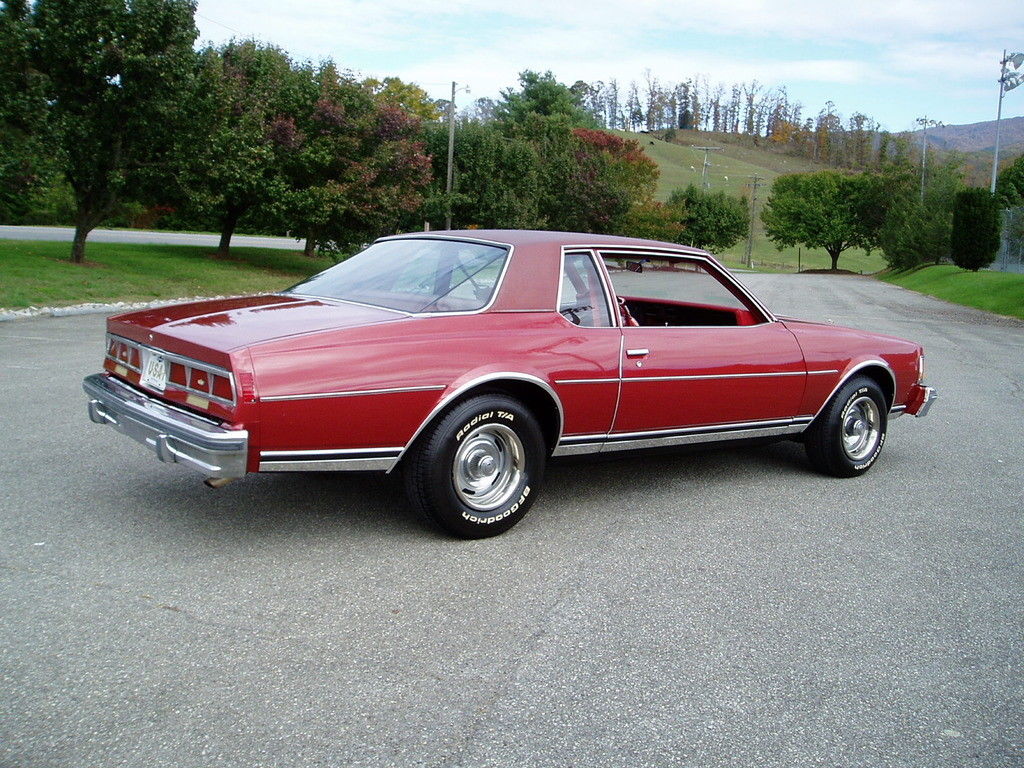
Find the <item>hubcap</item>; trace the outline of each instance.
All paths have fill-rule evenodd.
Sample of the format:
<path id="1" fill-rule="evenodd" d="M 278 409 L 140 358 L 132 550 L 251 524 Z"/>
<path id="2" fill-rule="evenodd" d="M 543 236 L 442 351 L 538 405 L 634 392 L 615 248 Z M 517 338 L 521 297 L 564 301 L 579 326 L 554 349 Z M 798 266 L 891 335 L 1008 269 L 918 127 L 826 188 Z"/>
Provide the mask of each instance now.
<path id="1" fill-rule="evenodd" d="M 525 454 L 521 441 L 513 430 L 502 424 L 485 424 L 474 429 L 464 437 L 456 452 L 453 463 L 452 476 L 455 491 L 461 501 L 471 508 L 481 511 L 489 511 L 507 503 L 517 491 L 524 470 Z"/>
<path id="2" fill-rule="evenodd" d="M 854 401 L 847 409 L 844 419 L 842 437 L 844 451 L 849 459 L 855 462 L 860 461 L 868 457 L 876 447 L 881 433 L 881 416 L 876 403 L 871 397 L 861 396 Z"/>

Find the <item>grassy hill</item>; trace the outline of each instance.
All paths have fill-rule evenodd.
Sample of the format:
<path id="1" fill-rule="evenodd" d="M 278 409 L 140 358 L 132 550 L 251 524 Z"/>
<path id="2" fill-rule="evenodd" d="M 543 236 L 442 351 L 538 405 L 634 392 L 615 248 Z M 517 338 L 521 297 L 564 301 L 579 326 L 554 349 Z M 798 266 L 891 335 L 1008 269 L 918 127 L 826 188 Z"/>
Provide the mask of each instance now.
<path id="1" fill-rule="evenodd" d="M 761 176 L 763 186 L 758 190 L 754 224 L 753 258 L 756 269 L 768 271 L 796 271 L 798 266 L 802 269 L 828 269 L 831 261 L 823 249 L 786 249 L 780 252 L 765 238 L 760 218 L 760 212 L 770 192 L 770 186 L 778 176 L 790 173 L 802 173 L 824 170 L 827 166 L 773 151 L 763 146 L 755 146 L 750 139 L 696 131 L 676 131 L 674 141 L 669 143 L 654 135 L 613 131 L 616 135 L 636 140 L 644 150 L 658 165 L 661 173 L 655 195 L 658 200 L 666 201 L 674 189 L 684 188 L 690 184 L 700 186 L 704 156 L 695 146 L 717 147 L 721 150 L 709 153 L 708 181 L 711 191 L 723 191 L 734 196 L 751 198 L 751 175 Z M 849 250 L 840 257 L 839 268 L 853 271 L 874 272 L 884 268 L 886 264 L 879 253 L 868 254 L 860 250 Z M 741 266 L 744 262 L 746 245 L 745 241 L 718 255 L 729 266 Z"/>

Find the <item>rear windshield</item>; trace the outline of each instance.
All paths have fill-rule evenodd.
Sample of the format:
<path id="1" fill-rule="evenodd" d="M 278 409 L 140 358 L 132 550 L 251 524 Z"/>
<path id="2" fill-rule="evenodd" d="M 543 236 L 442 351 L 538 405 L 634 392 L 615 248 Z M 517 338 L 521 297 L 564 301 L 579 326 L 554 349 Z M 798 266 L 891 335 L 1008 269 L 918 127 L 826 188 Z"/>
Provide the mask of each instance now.
<path id="1" fill-rule="evenodd" d="M 351 258 L 292 287 L 286 293 L 351 301 L 413 313 L 428 313 L 479 310 L 490 302 L 508 255 L 508 248 L 478 243 L 427 239 L 399 239 L 378 242 Z"/>

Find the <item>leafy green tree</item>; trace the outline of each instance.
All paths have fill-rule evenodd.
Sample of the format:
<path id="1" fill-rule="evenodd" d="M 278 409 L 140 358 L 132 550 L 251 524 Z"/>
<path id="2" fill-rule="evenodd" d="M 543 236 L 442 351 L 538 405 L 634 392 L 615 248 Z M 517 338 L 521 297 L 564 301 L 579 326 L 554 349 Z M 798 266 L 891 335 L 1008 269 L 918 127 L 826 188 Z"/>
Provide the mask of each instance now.
<path id="1" fill-rule="evenodd" d="M 84 260 L 86 237 L 115 208 L 125 192 L 150 181 L 156 172 L 169 172 L 168 150 L 187 117 L 180 105 L 194 74 L 195 56 L 192 46 L 197 34 L 193 19 L 196 4 L 190 0 L 92 0 L 83 3 L 64 0 L 37 0 L 31 10 L 32 40 L 30 56 L 34 71 L 40 74 L 46 101 L 45 126 L 56 148 L 54 157 L 75 193 L 76 209 L 72 260 L 78 264 Z"/>
<path id="2" fill-rule="evenodd" d="M 626 236 L 670 242 L 679 242 L 683 235 L 684 228 L 679 219 L 680 210 L 676 207 L 652 199 L 648 199 L 633 205 L 624 217 L 619 233 Z"/>
<path id="3" fill-rule="evenodd" d="M 677 242 L 687 243 L 697 247 L 717 251 L 729 248 L 745 236 L 748 231 L 750 219 L 746 202 L 722 192 L 702 191 L 692 184 L 685 189 L 674 190 L 670 196 L 669 202 L 676 215 L 681 228 Z"/>
<path id="4" fill-rule="evenodd" d="M 844 250 L 855 246 L 869 250 L 877 246 L 878 231 L 876 215 L 868 215 L 869 204 L 876 200 L 877 188 L 873 179 L 865 174 L 849 176 L 835 171 L 823 171 L 815 173 L 784 175 L 776 178 L 762 216 L 767 236 L 778 248 L 798 246 L 826 249 L 831 258 L 832 269 L 836 271 L 839 257 Z"/>
<path id="5" fill-rule="evenodd" d="M 901 270 L 910 269 L 932 259 L 937 263 L 950 255 L 950 241 L 952 230 L 952 217 L 955 195 L 962 187 L 961 169 L 955 161 L 933 165 L 928 175 L 928 182 L 923 201 L 920 195 L 919 170 L 906 162 L 885 166 L 878 178 L 878 188 L 884 198 L 884 216 L 879 233 L 879 245 L 890 268 Z"/>
<path id="6" fill-rule="evenodd" d="M 305 138 L 297 125 L 297 117 L 316 102 L 318 91 L 311 68 L 295 66 L 287 54 L 279 48 L 251 41 L 230 41 L 219 49 L 209 48 L 202 51 L 197 87 L 191 94 L 191 111 L 201 123 L 205 140 L 193 149 L 185 171 L 179 178 L 188 210 L 215 218 L 221 233 L 218 252 L 227 256 L 231 240 L 240 218 L 259 207 L 269 218 L 280 214 L 279 202 L 288 189 L 284 166 L 298 152 Z"/>
<path id="7" fill-rule="evenodd" d="M 455 134 L 453 193 L 449 200 L 445 195 L 448 131 L 444 124 L 430 124 L 424 127 L 426 150 L 433 160 L 433 181 L 420 220 L 410 217 L 409 228 L 421 225 L 424 218 L 436 224 L 445 220 L 450 204 L 453 227 L 475 226 L 489 228 L 540 228 L 544 223 L 540 211 L 541 175 L 539 154 L 534 145 L 525 139 L 505 137 L 497 126 L 471 121 L 460 121 Z"/>
<path id="8" fill-rule="evenodd" d="M 567 86 L 557 81 L 552 72 L 548 71 L 542 74 L 526 69 L 519 76 L 520 90 L 506 89 L 502 91 L 500 100 L 495 107 L 495 117 L 501 123 L 507 126 L 526 124 L 529 115 L 539 115 L 545 117 L 564 116 L 572 126 L 597 127 L 597 122 L 584 108 L 580 102 L 580 95 L 576 94 Z"/>
<path id="9" fill-rule="evenodd" d="M 952 258 L 955 264 L 963 269 L 976 271 L 991 264 L 999 248 L 1001 222 L 998 205 L 994 196 L 987 189 L 972 188 L 961 191 L 956 195 L 953 213 L 951 245 Z"/>
<path id="10" fill-rule="evenodd" d="M 0 222 L 19 223 L 29 214 L 38 196 L 54 183 L 55 168 L 51 158 L 53 148 L 47 146 L 45 133 L 46 101 L 41 79 L 34 73 L 31 63 L 32 30 L 27 2 L 23 0 L 9 0 L 0 7 L 0 94 Z"/>
<path id="11" fill-rule="evenodd" d="M 1002 207 L 1012 207 L 1024 205 L 1024 153 L 1000 172 L 997 181 L 995 192 L 998 204 Z"/>
<path id="12" fill-rule="evenodd" d="M 316 75 L 320 96 L 299 115 L 296 130 L 301 139 L 285 164 L 284 176 L 287 188 L 282 197 L 283 215 L 289 229 L 306 239 L 307 255 L 318 246 L 336 254 L 351 246 L 395 231 L 401 218 L 422 206 L 422 191 L 431 178 L 429 160 L 419 139 L 419 118 L 392 103 L 377 103 L 370 87 L 339 75 L 332 63 L 322 65 Z"/>

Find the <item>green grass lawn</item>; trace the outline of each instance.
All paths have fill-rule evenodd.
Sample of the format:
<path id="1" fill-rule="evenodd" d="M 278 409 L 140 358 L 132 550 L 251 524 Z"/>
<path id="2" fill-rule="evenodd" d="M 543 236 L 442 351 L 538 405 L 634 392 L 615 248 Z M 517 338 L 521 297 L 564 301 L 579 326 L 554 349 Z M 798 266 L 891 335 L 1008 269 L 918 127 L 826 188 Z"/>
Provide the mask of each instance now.
<path id="1" fill-rule="evenodd" d="M 332 264 L 328 259 L 308 259 L 301 252 L 259 248 L 232 248 L 230 260 L 216 259 L 212 248 L 191 246 L 88 243 L 85 263 L 79 266 L 70 262 L 70 242 L 0 241 L 0 307 L 56 306 L 90 302 L 140 301 L 193 296 L 228 295 L 278 291 Z"/>
<path id="2" fill-rule="evenodd" d="M 888 273 L 878 276 L 884 281 L 948 301 L 1000 314 L 1024 319 L 1024 274 L 984 271 L 974 272 L 966 271 L 952 265 L 937 265 L 922 268 L 911 272 Z"/>

